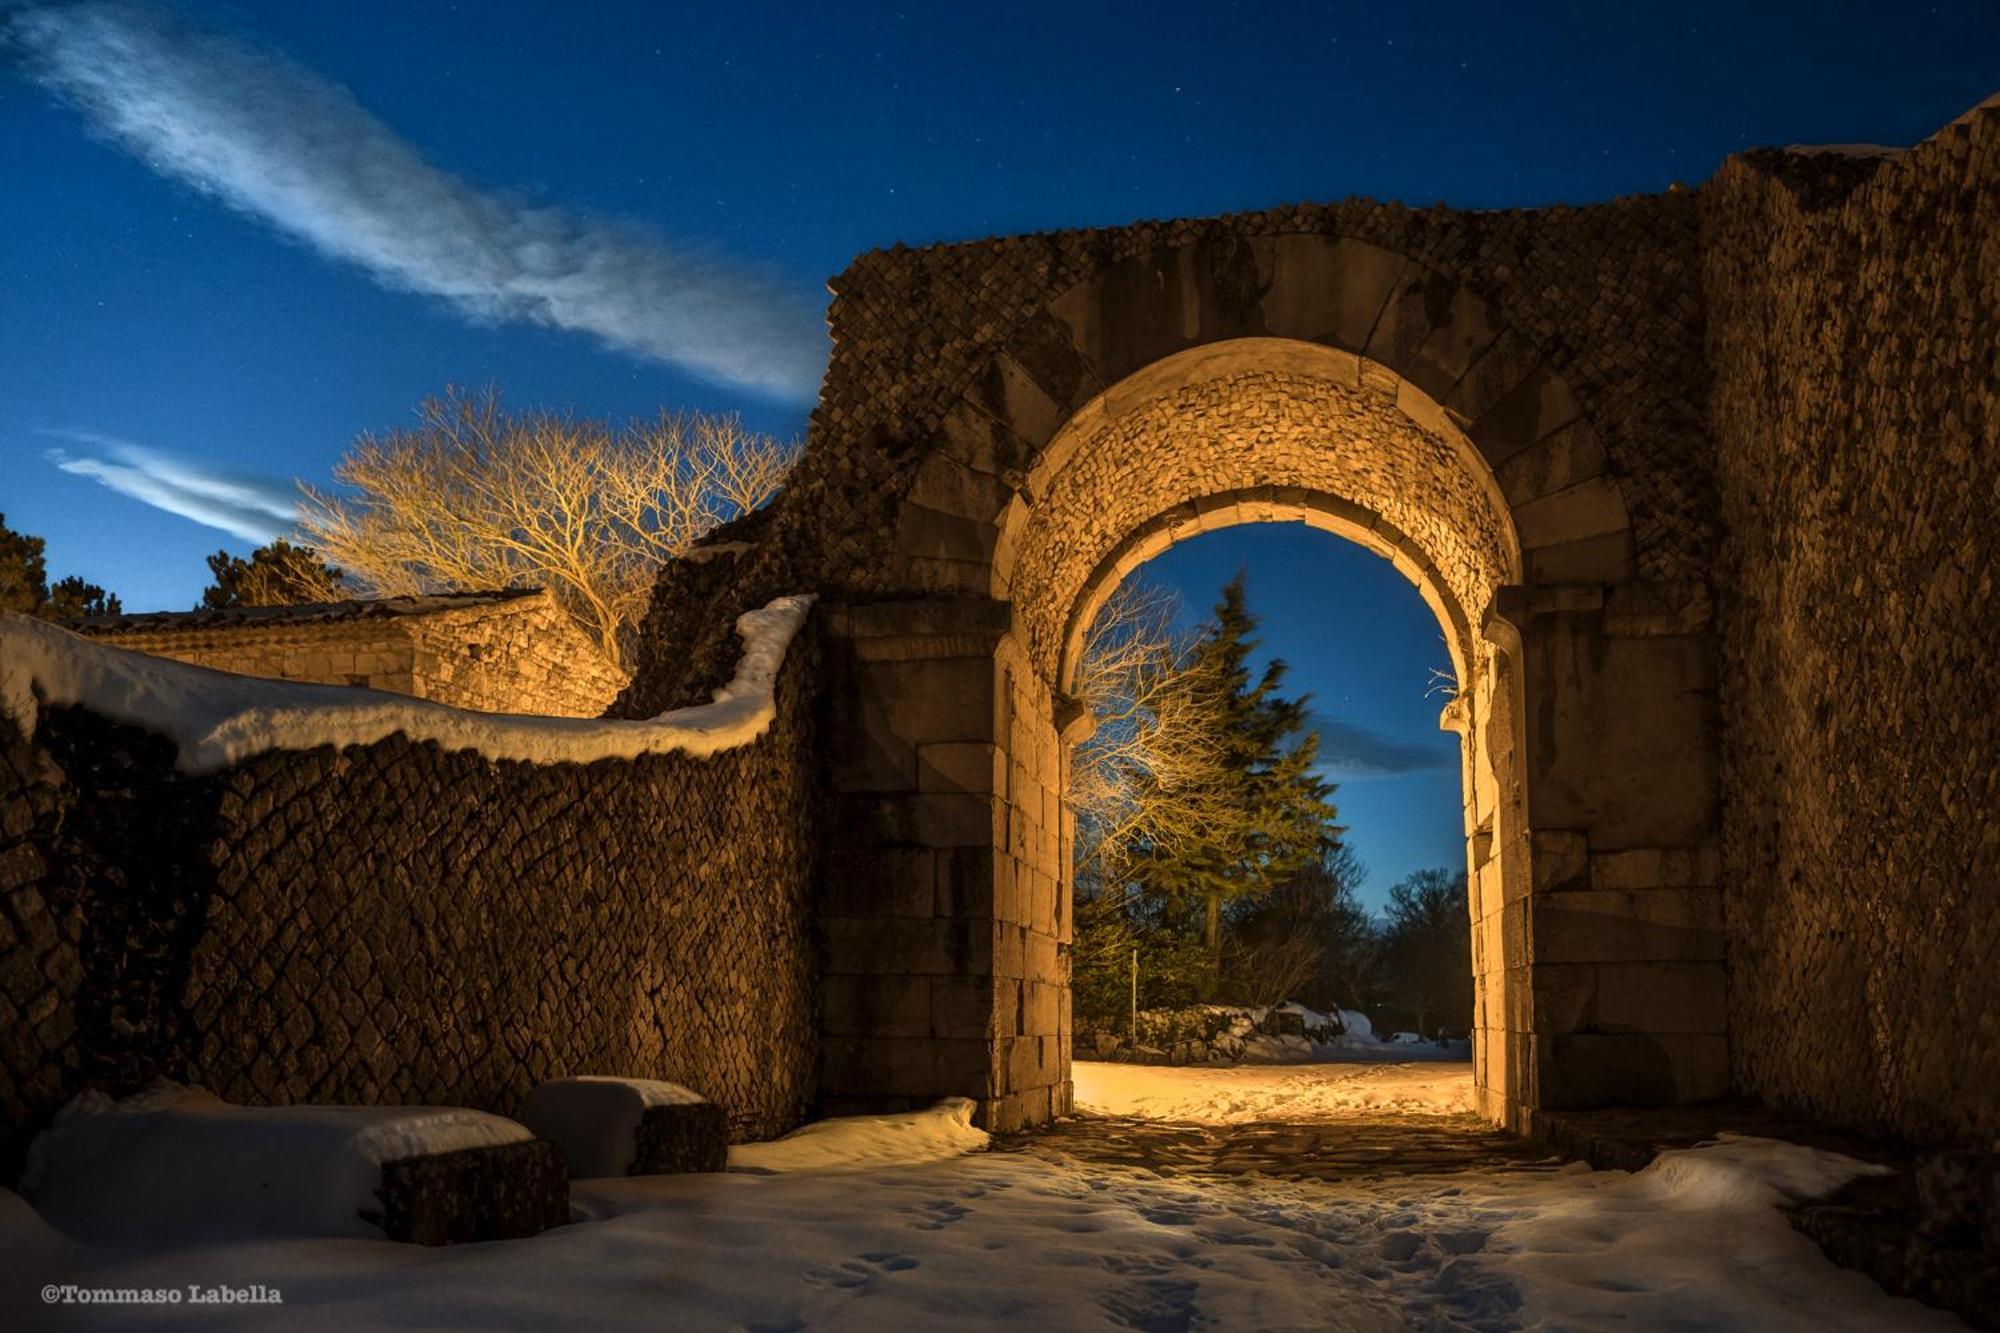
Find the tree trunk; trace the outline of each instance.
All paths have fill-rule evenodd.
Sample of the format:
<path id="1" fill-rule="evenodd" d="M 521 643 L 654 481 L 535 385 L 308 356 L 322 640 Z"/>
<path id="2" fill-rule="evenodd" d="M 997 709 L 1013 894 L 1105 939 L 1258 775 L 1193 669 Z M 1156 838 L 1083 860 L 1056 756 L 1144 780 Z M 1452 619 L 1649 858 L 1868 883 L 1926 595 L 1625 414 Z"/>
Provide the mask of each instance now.
<path id="1" fill-rule="evenodd" d="M 1221 895 L 1212 891 L 1207 897 L 1206 906 L 1205 939 L 1211 969 L 1208 989 L 1210 1001 L 1214 999 L 1219 988 L 1221 964 L 1220 915 Z"/>

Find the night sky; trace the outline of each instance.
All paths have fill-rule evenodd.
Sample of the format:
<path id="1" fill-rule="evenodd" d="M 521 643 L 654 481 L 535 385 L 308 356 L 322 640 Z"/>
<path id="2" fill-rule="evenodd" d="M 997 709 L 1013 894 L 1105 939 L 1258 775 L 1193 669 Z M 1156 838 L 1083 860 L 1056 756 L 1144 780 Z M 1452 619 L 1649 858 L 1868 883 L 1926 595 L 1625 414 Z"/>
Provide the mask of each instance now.
<path id="1" fill-rule="evenodd" d="M 1916 141 L 2000 87 L 2000 6 L 1988 0 L 1917 3 L 1266 5 L 759 5 L 314 3 L 42 6 L 0 3 L 0 507 L 12 526 L 47 537 L 52 574 L 82 573 L 138 609 L 190 606 L 206 579 L 202 556 L 280 531 L 294 477 L 320 481 L 357 431 L 405 423 L 416 400 L 448 383 L 501 386 L 511 401 L 624 418 L 667 406 L 738 411 L 757 428 L 799 432 L 824 358 L 823 281 L 863 249 L 1361 195 L 1475 208 L 1591 201 L 1705 179 L 1726 154 L 1758 144 Z M 1217 534 L 1173 551 L 1149 569 L 1202 610 L 1228 575 L 1245 566 L 1270 640 L 1348 751 L 1340 802 L 1377 894 L 1407 870 L 1460 858 L 1451 739 L 1436 732 L 1429 669 L 1445 662 L 1434 621 L 1386 563 L 1323 535 L 1285 526 Z"/>

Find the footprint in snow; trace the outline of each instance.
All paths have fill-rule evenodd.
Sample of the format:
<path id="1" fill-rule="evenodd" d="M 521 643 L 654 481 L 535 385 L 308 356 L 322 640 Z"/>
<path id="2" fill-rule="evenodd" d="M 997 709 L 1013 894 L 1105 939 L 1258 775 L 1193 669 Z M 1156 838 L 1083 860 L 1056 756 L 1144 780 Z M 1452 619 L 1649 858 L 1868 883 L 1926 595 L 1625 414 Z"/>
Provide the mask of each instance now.
<path id="1" fill-rule="evenodd" d="M 1161 1278 L 1147 1278 L 1113 1291 L 1102 1298 L 1101 1305 L 1114 1324 L 1141 1333 L 1188 1333 L 1196 1317 L 1195 1300 L 1199 1285 L 1192 1281 Z"/>
<path id="2" fill-rule="evenodd" d="M 909 1224 L 914 1228 L 925 1230 L 940 1230 L 959 1221 L 971 1214 L 971 1209 L 947 1199 L 939 1199 L 925 1202 L 910 1210 L 919 1216 Z"/>
<path id="3" fill-rule="evenodd" d="M 920 1266 L 917 1259 L 891 1251 L 869 1251 L 854 1259 L 810 1266 L 804 1273 L 806 1284 L 856 1292 L 872 1289 L 887 1273 L 906 1271 Z"/>
<path id="4" fill-rule="evenodd" d="M 1392 1263 L 1401 1263 L 1410 1260 L 1422 1246 L 1423 1238 L 1412 1231 L 1400 1230 L 1385 1234 L 1378 1243 L 1378 1253 L 1381 1258 Z"/>

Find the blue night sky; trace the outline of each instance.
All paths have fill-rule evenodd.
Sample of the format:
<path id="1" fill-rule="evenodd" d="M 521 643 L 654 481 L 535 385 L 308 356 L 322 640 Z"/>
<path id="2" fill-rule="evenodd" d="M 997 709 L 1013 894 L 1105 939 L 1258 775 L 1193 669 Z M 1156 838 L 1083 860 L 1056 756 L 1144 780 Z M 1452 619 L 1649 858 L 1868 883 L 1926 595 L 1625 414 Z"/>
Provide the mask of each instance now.
<path id="1" fill-rule="evenodd" d="M 862 249 L 1360 195 L 1473 208 L 1588 201 L 1706 178 L 1725 154 L 1758 144 L 1917 141 L 2000 86 L 2000 6 L 1984 0 L 1913 3 L 1266 5 L 780 5 L 287 3 L 41 4 L 0 3 L 0 508 L 12 526 L 47 537 L 52 574 L 84 574 L 138 609 L 190 606 L 205 581 L 204 554 L 279 531 L 294 477 L 321 481 L 358 431 L 405 423 L 417 399 L 449 383 L 502 386 L 511 401 L 621 418 L 673 407 L 740 411 L 754 427 L 800 431 L 825 352 L 822 282 Z M 1442 652 L 1425 608 L 1383 563 L 1314 533 L 1285 528 L 1220 534 L 1171 553 L 1153 569 L 1200 608 L 1242 563 L 1273 643 L 1334 721 L 1370 727 L 1387 744 L 1450 750 L 1423 689 Z M 1454 777 L 1445 768 L 1346 782 L 1340 798 L 1379 893 L 1399 873 L 1459 856 Z"/>

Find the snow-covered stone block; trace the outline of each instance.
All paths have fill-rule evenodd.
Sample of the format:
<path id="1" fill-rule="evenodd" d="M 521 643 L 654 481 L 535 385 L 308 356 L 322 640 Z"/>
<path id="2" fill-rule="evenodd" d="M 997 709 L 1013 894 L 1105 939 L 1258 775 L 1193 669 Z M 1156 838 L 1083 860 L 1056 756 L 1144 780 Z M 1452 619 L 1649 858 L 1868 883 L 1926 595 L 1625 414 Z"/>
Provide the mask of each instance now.
<path id="1" fill-rule="evenodd" d="M 536 1135 L 558 1146 L 573 1178 L 583 1179 L 635 1175 L 722 1171 L 728 1159 L 728 1125 L 724 1109 L 687 1088 L 670 1082 L 603 1076 L 581 1076 L 545 1082 L 528 1095 L 521 1119 Z"/>
<path id="2" fill-rule="evenodd" d="M 567 1181 L 558 1152 L 512 1120 L 466 1108 L 314 1105 L 246 1108 L 164 1080 L 120 1102 L 94 1090 L 77 1096 L 32 1144 L 19 1188 L 45 1218 L 63 1231 L 94 1239 L 135 1242 L 242 1237 L 321 1236 L 381 1237 L 430 1244 L 531 1235 L 569 1220 Z"/>

